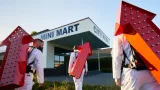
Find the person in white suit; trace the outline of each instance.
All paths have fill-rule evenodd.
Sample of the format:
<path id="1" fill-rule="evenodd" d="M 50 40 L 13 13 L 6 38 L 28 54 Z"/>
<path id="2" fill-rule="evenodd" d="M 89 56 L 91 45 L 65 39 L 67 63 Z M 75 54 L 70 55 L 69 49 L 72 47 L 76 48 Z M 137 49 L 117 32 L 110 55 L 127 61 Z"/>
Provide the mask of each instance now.
<path id="1" fill-rule="evenodd" d="M 116 85 L 121 86 L 121 90 L 160 90 L 160 84 L 158 84 L 154 77 L 153 77 L 149 71 L 149 70 L 145 69 L 147 70 L 141 70 L 137 71 L 136 69 L 126 68 L 123 67 L 123 70 L 121 74 L 121 70 L 122 62 L 124 58 L 123 50 L 124 51 L 126 55 L 130 60 L 132 56 L 131 51 L 131 47 L 127 40 L 126 41 L 126 37 L 122 34 L 119 35 L 115 36 L 113 42 L 112 56 L 113 75 L 113 77 L 115 80 Z M 126 60 L 128 58 L 125 58 L 125 64 L 129 64 L 129 62 L 130 61 Z"/>
<path id="2" fill-rule="evenodd" d="M 85 66 L 83 70 L 80 78 L 78 79 L 77 80 L 74 76 L 73 78 L 75 86 L 75 90 L 82 90 L 83 82 L 84 74 L 87 74 L 88 70 L 88 65 L 86 60 Z M 69 63 L 68 70 L 69 75 L 71 70 L 71 69 L 78 55 L 79 49 L 78 51 L 77 46 L 74 46 L 73 48 L 74 52 L 71 53 Z"/>
<path id="3" fill-rule="evenodd" d="M 29 51 L 27 66 L 27 68 L 25 76 L 24 86 L 23 86 L 17 89 L 20 90 L 32 90 L 32 86 L 34 85 L 33 79 L 34 75 L 33 74 L 36 70 L 37 79 L 40 87 L 41 86 L 42 86 L 44 82 L 44 76 L 43 59 L 42 55 L 43 47 L 43 41 L 40 39 L 35 39 L 33 43 L 33 47 L 29 47 L 28 53 Z M 29 69 L 28 67 L 29 65 Z"/>

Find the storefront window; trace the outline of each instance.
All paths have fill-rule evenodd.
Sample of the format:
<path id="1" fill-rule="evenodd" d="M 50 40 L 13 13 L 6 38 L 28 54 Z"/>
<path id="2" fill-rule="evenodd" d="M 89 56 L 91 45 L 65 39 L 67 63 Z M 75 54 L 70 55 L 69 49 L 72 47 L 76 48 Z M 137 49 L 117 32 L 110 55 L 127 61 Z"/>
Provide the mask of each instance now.
<path id="1" fill-rule="evenodd" d="M 64 56 L 56 55 L 54 57 L 54 67 L 58 67 L 62 65 L 64 65 Z"/>

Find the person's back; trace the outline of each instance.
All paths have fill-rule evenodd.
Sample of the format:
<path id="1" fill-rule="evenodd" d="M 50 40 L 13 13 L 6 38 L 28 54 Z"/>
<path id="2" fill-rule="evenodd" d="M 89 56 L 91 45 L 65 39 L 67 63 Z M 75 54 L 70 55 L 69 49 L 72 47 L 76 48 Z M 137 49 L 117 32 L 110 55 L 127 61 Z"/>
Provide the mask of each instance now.
<path id="1" fill-rule="evenodd" d="M 130 63 L 129 60 L 126 59 L 128 58 L 124 58 L 124 54 L 125 52 L 126 56 L 127 57 L 131 60 L 133 57 L 131 51 L 131 47 L 126 38 L 123 34 L 121 34 L 117 36 L 116 35 L 113 42 L 112 57 L 113 74 L 113 78 L 114 78 L 117 85 L 121 86 L 121 89 L 124 90 L 160 90 L 160 86 L 154 78 L 149 71 L 150 70 L 141 70 L 137 71 L 136 69 L 126 68 L 128 67 L 123 67 L 122 71 L 122 75 L 121 73 L 121 70 L 123 58 L 125 60 L 125 64 L 129 64 Z"/>

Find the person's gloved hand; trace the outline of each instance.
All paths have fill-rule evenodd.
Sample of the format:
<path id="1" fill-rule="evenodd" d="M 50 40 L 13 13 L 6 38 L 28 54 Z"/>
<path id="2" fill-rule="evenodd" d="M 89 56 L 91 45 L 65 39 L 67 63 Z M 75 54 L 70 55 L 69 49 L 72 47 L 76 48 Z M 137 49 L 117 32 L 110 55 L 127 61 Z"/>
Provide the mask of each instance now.
<path id="1" fill-rule="evenodd" d="M 70 77 L 74 77 L 70 72 L 69 75 Z"/>
<path id="2" fill-rule="evenodd" d="M 43 83 L 39 83 L 39 87 L 43 86 Z"/>
<path id="3" fill-rule="evenodd" d="M 70 74 L 69 72 L 69 76 L 73 76 Z"/>
<path id="4" fill-rule="evenodd" d="M 119 79 L 115 79 L 115 82 L 117 86 L 121 86 L 121 82 L 120 77 Z"/>

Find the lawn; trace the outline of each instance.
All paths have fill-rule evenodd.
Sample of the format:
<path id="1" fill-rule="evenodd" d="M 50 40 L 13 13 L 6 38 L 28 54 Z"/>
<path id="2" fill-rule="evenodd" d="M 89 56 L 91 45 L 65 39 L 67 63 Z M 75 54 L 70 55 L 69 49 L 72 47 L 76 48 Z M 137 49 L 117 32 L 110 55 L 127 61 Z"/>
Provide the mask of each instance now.
<path id="1" fill-rule="evenodd" d="M 42 87 L 38 87 L 38 86 L 37 82 L 33 87 L 33 90 L 75 90 L 74 84 L 70 82 L 66 81 L 60 82 L 50 82 L 46 81 Z M 84 84 L 83 86 L 83 90 L 120 90 L 120 87 L 116 86 L 117 85 L 110 86 L 106 86 L 94 85 L 90 85 Z"/>

